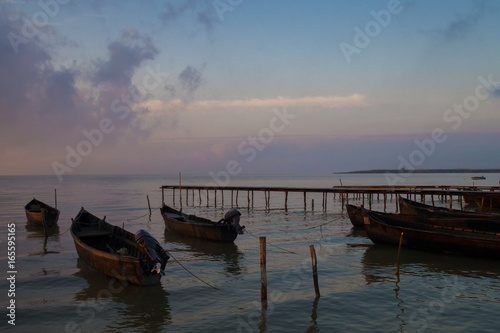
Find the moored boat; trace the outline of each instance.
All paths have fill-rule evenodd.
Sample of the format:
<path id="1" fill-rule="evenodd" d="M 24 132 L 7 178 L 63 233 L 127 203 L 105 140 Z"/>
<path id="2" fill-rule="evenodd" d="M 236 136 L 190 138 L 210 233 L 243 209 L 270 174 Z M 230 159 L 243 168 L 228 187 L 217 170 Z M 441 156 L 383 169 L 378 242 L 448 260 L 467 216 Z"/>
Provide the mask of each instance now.
<path id="1" fill-rule="evenodd" d="M 90 213 L 82 208 L 73 220 L 70 230 L 80 260 L 88 266 L 100 272 L 112 277 L 139 285 L 153 285 L 159 283 L 169 257 L 167 253 L 150 233 L 144 230 L 139 230 L 135 235 L 127 230 L 114 226 Z"/>
<path id="2" fill-rule="evenodd" d="M 478 191 L 475 193 L 468 193 L 463 195 L 463 198 L 467 205 L 473 206 L 478 208 L 481 212 L 490 211 L 495 212 L 500 210 L 500 194 L 497 190 L 496 192 L 490 191 Z"/>
<path id="3" fill-rule="evenodd" d="M 353 226 L 362 228 L 364 227 L 364 223 L 363 219 L 364 215 L 362 206 L 357 206 L 350 204 L 346 204 L 346 209 L 350 220 L 353 225 Z"/>
<path id="4" fill-rule="evenodd" d="M 186 236 L 200 238 L 217 241 L 228 242 L 233 242 L 236 238 L 238 234 L 243 234 L 244 227 L 239 224 L 241 213 L 234 209 L 232 209 L 225 214 L 224 218 L 216 222 L 193 215 L 189 215 L 163 204 L 161 210 L 161 214 L 164 220 L 165 226 L 168 232 L 174 233 Z"/>
<path id="5" fill-rule="evenodd" d="M 54 226 L 57 224 L 60 212 L 58 209 L 51 206 L 34 198 L 25 205 L 25 211 L 28 222 L 34 224 L 39 225 L 44 227 L 44 229 Z"/>
<path id="6" fill-rule="evenodd" d="M 490 219 L 500 219 L 500 214 L 484 214 L 468 211 L 447 208 L 445 207 L 437 207 L 421 203 L 400 197 L 399 198 L 399 209 L 401 214 L 412 215 L 424 216 L 431 217 L 450 217 L 467 218 Z"/>
<path id="7" fill-rule="evenodd" d="M 426 251 L 437 252 L 454 253 L 475 256 L 500 258 L 500 234 L 491 232 L 478 231 L 474 231 L 431 224 L 409 222 L 398 218 L 395 213 L 394 216 L 386 216 L 373 211 L 365 210 L 364 227 L 369 238 L 375 243 L 383 243 L 398 244 L 402 233 L 402 245 L 408 247 Z"/>

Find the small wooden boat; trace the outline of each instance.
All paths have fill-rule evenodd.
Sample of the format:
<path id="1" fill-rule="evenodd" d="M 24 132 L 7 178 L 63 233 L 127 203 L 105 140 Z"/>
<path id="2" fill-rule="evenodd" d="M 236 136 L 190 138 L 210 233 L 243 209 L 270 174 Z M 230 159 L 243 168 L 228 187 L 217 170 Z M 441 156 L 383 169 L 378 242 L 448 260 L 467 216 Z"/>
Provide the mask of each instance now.
<path id="1" fill-rule="evenodd" d="M 30 202 L 25 205 L 25 211 L 28 222 L 34 224 L 38 225 L 43 226 L 44 229 L 57 225 L 58 220 L 60 212 L 58 209 L 53 207 L 34 198 Z"/>
<path id="2" fill-rule="evenodd" d="M 429 217 L 449 217 L 466 218 L 489 219 L 500 219 L 500 214 L 484 214 L 447 208 L 445 207 L 437 207 L 421 203 L 400 197 L 399 198 L 399 208 L 401 214 L 412 215 L 424 216 Z"/>
<path id="3" fill-rule="evenodd" d="M 153 237 L 146 230 L 139 230 L 135 235 L 122 228 L 110 224 L 86 211 L 83 207 L 73 221 L 70 230 L 78 254 L 81 262 L 94 269 L 109 276 L 139 285 L 153 285 L 159 283 L 169 257 L 167 253 Z"/>
<path id="4" fill-rule="evenodd" d="M 241 213 L 239 213 L 236 209 L 232 209 L 226 213 L 224 218 L 217 222 L 192 215 L 189 215 L 163 204 L 161 210 L 161 214 L 164 220 L 165 226 L 167 231 L 173 233 L 186 236 L 200 238 L 217 241 L 228 242 L 233 242 L 236 238 L 238 234 L 243 234 L 243 230 L 244 226 L 240 226 L 239 221 Z"/>
<path id="5" fill-rule="evenodd" d="M 474 180 L 484 180 L 487 179 L 483 176 L 472 176 L 471 179 Z"/>
<path id="6" fill-rule="evenodd" d="M 363 217 L 364 219 L 363 207 L 361 206 L 357 206 L 350 204 L 346 204 L 346 209 L 350 220 L 354 227 L 359 227 L 363 228 L 364 226 L 364 222 Z"/>
<path id="7" fill-rule="evenodd" d="M 373 211 L 365 210 L 364 227 L 369 238 L 375 243 L 382 243 L 399 244 L 401 233 L 403 233 L 402 241 L 402 245 L 408 247 L 426 251 L 465 254 L 466 255 L 486 257 L 500 258 L 500 234 L 491 232 L 471 231 L 432 224 L 408 222 L 396 217 L 397 213 L 390 217 Z"/>

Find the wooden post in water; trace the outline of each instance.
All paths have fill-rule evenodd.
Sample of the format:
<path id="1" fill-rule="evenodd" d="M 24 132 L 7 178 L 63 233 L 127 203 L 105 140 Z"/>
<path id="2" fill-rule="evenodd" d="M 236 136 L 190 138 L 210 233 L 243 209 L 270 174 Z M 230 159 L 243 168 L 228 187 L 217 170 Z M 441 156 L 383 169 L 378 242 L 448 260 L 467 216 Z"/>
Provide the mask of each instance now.
<path id="1" fill-rule="evenodd" d="M 401 248 L 403 236 L 403 232 L 401 232 L 400 237 L 399 245 L 398 249 L 397 264 L 397 268 L 395 272 L 395 274 L 399 276 L 399 272 L 400 256 Z"/>
<path id="2" fill-rule="evenodd" d="M 312 261 L 312 268 L 314 285 L 315 293 L 317 298 L 321 296 L 320 295 L 318 280 L 317 263 L 316 254 L 315 250 L 314 245 L 310 245 L 310 250 Z"/>
<path id="3" fill-rule="evenodd" d="M 304 200 L 304 210 L 306 210 L 306 191 L 303 192 Z"/>
<path id="4" fill-rule="evenodd" d="M 261 301 L 267 301 L 267 286 L 266 265 L 266 237 L 259 237 L 260 245 L 260 256 L 261 278 Z"/>
<path id="5" fill-rule="evenodd" d="M 314 199 L 311 199 L 311 210 L 314 211 Z"/>
<path id="6" fill-rule="evenodd" d="M 149 197 L 147 194 L 147 199 L 149 210 L 149 215 L 151 215 L 152 214 L 151 209 Z"/>
<path id="7" fill-rule="evenodd" d="M 164 189 L 162 186 L 162 204 L 164 204 Z"/>
<path id="8" fill-rule="evenodd" d="M 287 207 L 288 195 L 288 191 L 285 191 L 285 211 L 287 211 Z"/>

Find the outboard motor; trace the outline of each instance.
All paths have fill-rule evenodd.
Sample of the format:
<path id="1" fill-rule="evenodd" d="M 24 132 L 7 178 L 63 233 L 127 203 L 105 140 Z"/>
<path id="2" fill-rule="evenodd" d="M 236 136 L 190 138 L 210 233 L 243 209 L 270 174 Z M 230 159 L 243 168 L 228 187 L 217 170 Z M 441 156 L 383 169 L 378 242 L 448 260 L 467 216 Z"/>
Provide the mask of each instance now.
<path id="1" fill-rule="evenodd" d="M 158 255 L 156 251 L 157 246 L 161 247 L 157 240 L 147 231 L 142 229 L 135 234 L 135 240 L 138 245 L 143 252 L 146 253 L 155 264 L 154 268 L 151 272 L 155 271 L 157 274 L 166 275 L 161 268 L 162 264 L 162 259 Z"/>
<path id="2" fill-rule="evenodd" d="M 241 214 L 239 211 L 233 208 L 225 214 L 224 219 L 224 221 L 234 228 L 237 232 L 239 234 L 243 234 L 243 230 L 244 226 L 240 226 L 239 222 Z"/>

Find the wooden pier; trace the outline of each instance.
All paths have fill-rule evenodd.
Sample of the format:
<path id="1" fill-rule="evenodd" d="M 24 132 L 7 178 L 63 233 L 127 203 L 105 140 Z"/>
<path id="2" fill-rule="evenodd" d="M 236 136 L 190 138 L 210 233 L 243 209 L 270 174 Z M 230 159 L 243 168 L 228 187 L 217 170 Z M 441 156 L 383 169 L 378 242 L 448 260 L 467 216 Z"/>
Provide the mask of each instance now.
<path id="1" fill-rule="evenodd" d="M 172 203 L 175 207 L 176 194 L 177 190 L 180 205 L 196 205 L 196 200 L 200 206 L 204 204 L 209 207 L 211 202 L 215 207 L 219 204 L 224 206 L 224 192 L 231 192 L 230 206 L 254 208 L 254 192 L 264 193 L 265 207 L 270 209 L 271 193 L 284 193 L 284 209 L 287 210 L 289 194 L 295 193 L 303 196 L 304 210 L 307 210 L 307 194 L 322 193 L 322 209 L 326 211 L 329 197 L 340 201 L 342 209 L 349 203 L 349 199 L 357 201 L 371 209 L 372 203 L 384 201 L 384 211 L 387 206 L 387 201 L 395 199 L 397 212 L 397 200 L 400 195 L 410 199 L 434 204 L 435 199 L 447 202 L 452 209 L 454 201 L 462 210 L 464 206 L 464 197 L 471 196 L 482 196 L 482 209 L 494 209 L 494 203 L 500 202 L 500 187 L 433 186 L 343 186 L 327 188 L 279 187 L 272 187 L 224 186 L 215 187 L 211 186 L 182 185 L 165 185 L 160 187 L 162 191 L 162 202 L 165 202 L 165 190 L 172 190 Z M 240 193 L 246 194 L 246 204 L 240 205 L 239 198 Z M 314 199 L 310 205 L 314 210 Z M 183 200 L 183 191 L 185 195 Z"/>

